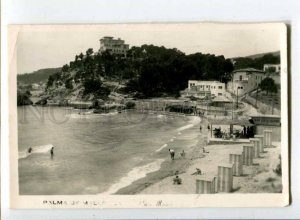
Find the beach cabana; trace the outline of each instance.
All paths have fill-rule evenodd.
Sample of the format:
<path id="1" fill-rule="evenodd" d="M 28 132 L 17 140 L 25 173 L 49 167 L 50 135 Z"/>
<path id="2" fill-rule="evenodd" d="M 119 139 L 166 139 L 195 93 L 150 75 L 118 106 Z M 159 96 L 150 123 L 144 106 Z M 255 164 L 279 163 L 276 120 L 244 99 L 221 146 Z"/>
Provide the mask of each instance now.
<path id="1" fill-rule="evenodd" d="M 211 106 L 218 107 L 225 107 L 229 105 L 232 105 L 232 100 L 229 100 L 227 97 L 223 96 L 218 96 L 214 98 L 211 103 Z"/>

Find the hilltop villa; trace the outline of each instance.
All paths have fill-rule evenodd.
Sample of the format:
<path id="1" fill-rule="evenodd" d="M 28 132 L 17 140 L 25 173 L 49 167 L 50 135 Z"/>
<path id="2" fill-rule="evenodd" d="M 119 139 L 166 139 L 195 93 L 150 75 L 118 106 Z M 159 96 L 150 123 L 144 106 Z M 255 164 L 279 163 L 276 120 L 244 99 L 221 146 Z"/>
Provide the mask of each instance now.
<path id="1" fill-rule="evenodd" d="M 125 41 L 120 39 L 121 38 L 115 39 L 112 37 L 107 36 L 100 39 L 100 46 L 99 53 L 104 53 L 102 52 L 107 51 L 113 54 L 119 55 L 123 57 L 126 57 L 127 52 L 129 49 L 129 44 L 125 44 Z"/>

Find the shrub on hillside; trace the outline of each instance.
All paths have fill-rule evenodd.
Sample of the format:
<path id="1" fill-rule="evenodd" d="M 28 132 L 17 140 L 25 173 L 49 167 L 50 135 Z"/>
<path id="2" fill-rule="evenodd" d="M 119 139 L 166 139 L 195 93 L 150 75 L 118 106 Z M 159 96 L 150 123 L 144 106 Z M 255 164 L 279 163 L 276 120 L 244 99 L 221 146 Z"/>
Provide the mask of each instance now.
<path id="1" fill-rule="evenodd" d="M 125 105 L 126 110 L 127 109 L 131 109 L 135 108 L 135 105 L 137 105 L 133 102 L 127 102 Z"/>
<path id="2" fill-rule="evenodd" d="M 279 162 L 277 166 L 273 171 L 279 176 L 283 175 L 282 174 L 281 161 L 281 155 L 279 155 Z"/>

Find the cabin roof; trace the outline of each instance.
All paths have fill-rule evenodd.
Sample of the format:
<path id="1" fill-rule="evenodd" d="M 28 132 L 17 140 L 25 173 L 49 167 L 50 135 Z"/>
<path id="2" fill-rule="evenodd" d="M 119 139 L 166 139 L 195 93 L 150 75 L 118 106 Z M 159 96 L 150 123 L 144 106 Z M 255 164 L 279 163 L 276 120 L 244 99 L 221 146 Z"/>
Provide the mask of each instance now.
<path id="1" fill-rule="evenodd" d="M 248 120 L 250 119 L 246 119 L 246 118 L 244 119 L 208 119 L 209 123 L 212 125 L 237 125 L 246 126 L 250 126 L 255 125 Z"/>
<path id="2" fill-rule="evenodd" d="M 238 69 L 233 71 L 233 73 L 240 72 L 253 72 L 266 73 L 264 71 L 253 68 L 245 68 L 243 69 Z"/>
<path id="3" fill-rule="evenodd" d="M 217 96 L 211 101 L 214 102 L 223 102 L 230 103 L 231 102 L 227 97 L 223 96 Z"/>

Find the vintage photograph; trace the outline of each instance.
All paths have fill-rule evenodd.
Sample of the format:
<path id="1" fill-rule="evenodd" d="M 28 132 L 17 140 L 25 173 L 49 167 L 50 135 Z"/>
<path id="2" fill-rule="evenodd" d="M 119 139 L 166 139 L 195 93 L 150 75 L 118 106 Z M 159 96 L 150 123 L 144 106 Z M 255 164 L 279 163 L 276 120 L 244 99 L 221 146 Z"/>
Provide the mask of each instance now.
<path id="1" fill-rule="evenodd" d="M 222 197 L 228 195 L 269 194 L 288 195 L 287 74 L 286 26 L 278 23 L 261 24 L 183 23 L 182 24 L 118 24 L 86 26 L 16 26 L 13 56 L 15 61 L 15 91 L 16 137 L 11 155 L 15 170 L 12 174 L 16 187 L 14 192 L 20 196 L 51 196 L 86 195 L 99 197 L 110 195 L 185 195 L 218 194 Z"/>

